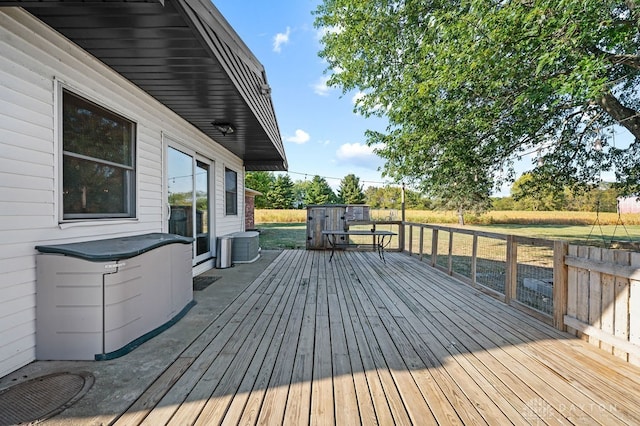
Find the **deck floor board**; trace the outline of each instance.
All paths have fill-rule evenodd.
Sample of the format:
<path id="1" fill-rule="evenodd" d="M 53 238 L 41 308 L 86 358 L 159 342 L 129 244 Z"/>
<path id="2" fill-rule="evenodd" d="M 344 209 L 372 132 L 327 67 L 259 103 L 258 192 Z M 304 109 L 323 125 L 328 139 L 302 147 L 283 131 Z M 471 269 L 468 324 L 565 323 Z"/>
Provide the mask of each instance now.
<path id="1" fill-rule="evenodd" d="M 316 424 L 364 425 L 377 424 L 640 424 L 640 370 L 582 340 L 563 333 L 411 257 L 400 253 L 386 253 L 386 264 L 374 252 L 337 252 L 330 263 L 328 251 L 285 251 L 221 313 L 153 384 L 115 422 L 126 425 L 149 424 Z"/>

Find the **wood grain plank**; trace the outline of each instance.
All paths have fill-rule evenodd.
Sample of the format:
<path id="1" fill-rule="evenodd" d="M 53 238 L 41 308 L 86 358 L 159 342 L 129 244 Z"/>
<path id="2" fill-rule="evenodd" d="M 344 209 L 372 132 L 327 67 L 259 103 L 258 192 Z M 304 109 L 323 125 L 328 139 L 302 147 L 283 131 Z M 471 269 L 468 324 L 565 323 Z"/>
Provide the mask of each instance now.
<path id="1" fill-rule="evenodd" d="M 342 321 L 342 315 L 341 308 L 337 293 L 336 277 L 335 276 L 327 281 L 333 284 L 336 293 L 328 293 L 330 342 L 331 352 L 334 402 L 335 423 L 345 425 L 353 425 L 360 424 L 360 419 L 355 386 L 353 378 L 353 371 L 351 365 L 344 325 Z M 332 272 L 335 273 L 335 268 L 332 268 Z"/>
<path id="2" fill-rule="evenodd" d="M 360 283 L 360 293 L 364 298 L 367 294 L 371 299 L 373 305 L 378 307 L 377 311 L 378 315 L 366 318 L 382 351 L 382 355 L 390 369 L 405 407 L 411 419 L 414 423 L 420 419 L 424 422 L 435 422 L 435 418 L 429 406 L 422 395 L 412 373 L 412 369 L 420 369 L 425 367 L 416 354 L 412 352 L 412 359 L 403 357 L 403 353 L 407 354 L 411 349 L 407 341 L 401 342 L 393 338 L 388 329 L 393 323 L 393 318 L 389 310 L 390 307 L 397 316 L 401 313 L 393 303 L 386 304 L 375 294 L 377 280 L 373 273 L 376 269 L 366 268 L 371 274 L 366 276 L 367 286 L 366 290 Z M 361 256 L 365 253 L 360 253 L 359 258 L 371 260 L 372 256 Z M 370 263 L 374 268 L 380 264 L 376 258 L 376 263 Z M 426 376 L 418 375 L 422 379 Z M 407 359 L 410 364 L 406 364 Z"/>
<path id="3" fill-rule="evenodd" d="M 635 280 L 630 280 L 629 309 L 630 316 L 629 319 L 629 342 L 640 347 L 640 280 Z M 640 268 L 640 253 L 635 252 L 630 254 L 630 265 L 634 268 Z M 630 353 L 629 362 L 637 366 L 640 366 L 640 356 L 632 355 Z"/>
<path id="4" fill-rule="evenodd" d="M 313 371 L 313 377 L 311 393 L 311 415 L 310 420 L 312 425 L 330 425 L 334 424 L 334 406 L 333 389 L 332 364 L 331 347 L 328 315 L 316 315 L 315 341 Z"/>
<path id="5" fill-rule="evenodd" d="M 140 424 L 149 413 L 166 393 L 176 382 L 193 362 L 193 358 L 181 358 L 174 361 L 153 383 L 129 408 L 122 416 L 112 423 L 114 426 L 133 425 Z"/>
<path id="6" fill-rule="evenodd" d="M 313 377 L 311 393 L 311 405 L 310 420 L 311 424 L 328 425 L 334 423 L 334 408 L 331 345 L 329 322 L 329 303 L 328 299 L 330 275 L 327 271 L 327 262 L 318 262 L 318 289 L 316 303 L 316 319 L 314 335 L 315 339 L 313 358 Z"/>
<path id="7" fill-rule="evenodd" d="M 354 380 L 358 394 L 358 404 L 360 412 L 360 417 L 362 424 L 394 424 L 394 419 L 389 406 L 380 377 L 375 368 L 375 362 L 369 348 L 360 320 L 352 292 L 353 286 L 353 271 L 349 265 L 342 261 L 335 264 L 342 278 L 339 291 L 342 296 L 340 300 L 342 305 L 347 308 L 343 311 L 343 322 L 348 339 L 349 351 L 352 367 L 354 371 Z"/>
<path id="8" fill-rule="evenodd" d="M 489 306 L 493 306 L 498 314 L 497 319 L 507 313 L 508 319 L 502 320 L 507 325 L 515 327 L 519 334 L 528 335 L 531 330 L 545 331 L 539 336 L 530 336 L 536 340 L 540 339 L 543 345 L 547 344 L 551 345 L 549 338 L 554 336 L 555 342 L 552 348 L 543 350 L 549 354 L 558 354 L 559 359 L 574 359 L 573 363 L 583 363 L 572 372 L 576 372 L 578 377 L 591 367 L 588 361 L 583 361 L 583 355 L 577 356 L 575 349 L 576 342 L 572 343 L 566 339 L 566 335 L 561 334 L 541 324 L 531 320 L 525 321 L 518 318 L 526 318 L 521 314 L 510 309 L 506 309 L 497 302 L 492 300 L 480 304 L 476 303 L 476 297 L 467 296 L 472 304 L 483 310 Z M 618 372 L 611 374 L 611 378 L 620 381 L 612 385 L 608 383 L 610 373 L 601 375 L 598 382 L 590 385 L 590 389 L 598 389 L 598 398 L 607 397 L 609 393 L 617 388 L 633 389 L 638 385 L 634 378 L 638 376 L 630 367 L 623 364 L 617 364 Z M 581 350 L 589 356 L 591 361 L 595 360 L 607 366 L 611 365 L 611 360 L 605 360 L 605 355 L 598 351 L 582 346 Z M 608 406 L 615 406 L 616 399 L 609 399 Z M 625 409 L 633 411 L 634 404 L 632 401 Z M 517 319 L 522 324 L 513 323 L 513 319 Z M 420 276 L 419 272 L 412 275 Z M 621 413 L 622 419 L 625 415 Z M 630 370 L 624 373 L 623 370 Z M 634 380 L 635 384 L 629 381 Z M 478 319 L 482 318 L 483 313 Z M 604 391 L 600 389 L 609 389 Z"/>
<path id="9" fill-rule="evenodd" d="M 315 337 L 314 335 L 316 318 L 315 312 L 316 308 L 315 303 L 307 303 L 302 300 L 303 316 L 297 350 L 295 356 L 292 377 L 292 381 L 287 399 L 284 420 L 284 425 L 294 425 L 309 422 L 311 408 L 310 404 L 311 396 L 311 389 L 313 377 L 313 357 Z"/>
<path id="10" fill-rule="evenodd" d="M 336 262 L 335 267 L 337 298 L 341 316 L 342 325 L 345 337 L 346 350 L 349 357 L 352 378 L 357 400 L 358 418 L 361 424 L 377 424 L 377 419 L 374 404 L 367 381 L 367 375 L 364 369 L 352 322 L 352 315 L 355 315 L 355 309 L 350 298 L 347 298 L 344 287 L 348 285 L 349 280 L 342 262 Z M 387 406 L 387 411 L 390 420 L 390 413 Z M 336 408 L 336 414 L 340 410 Z"/>
<path id="11" fill-rule="evenodd" d="M 484 326 L 490 321 L 501 321 L 500 316 L 503 312 L 513 312 L 512 309 L 500 309 L 496 317 L 492 318 L 487 312 L 476 313 L 474 309 L 458 311 L 452 318 L 458 325 L 464 316 L 470 315 L 473 317 L 467 324 L 484 327 L 482 334 L 487 335 L 494 333 L 492 338 L 500 348 L 516 358 L 519 362 L 506 364 L 512 367 L 520 365 L 531 371 L 525 375 L 527 382 L 534 384 L 536 388 L 546 390 L 540 394 L 544 399 L 540 400 L 546 404 L 550 404 L 563 414 L 573 421 L 594 421 L 592 415 L 598 417 L 598 421 L 608 418 L 610 421 L 617 422 L 621 420 L 615 416 L 619 413 L 603 412 L 594 412 L 590 410 L 594 401 L 586 397 L 582 392 L 577 392 L 569 386 L 562 380 L 554 380 L 548 384 L 544 381 L 549 380 L 549 370 L 541 367 L 537 362 L 531 362 L 530 355 L 526 352 L 522 353 L 523 348 L 527 348 L 528 344 L 519 337 L 520 329 L 516 334 L 514 329 L 510 328 L 509 322 L 503 323 L 506 328 L 500 327 L 498 323 L 492 322 L 490 326 Z M 439 301 L 443 298 L 453 297 L 452 291 L 441 291 L 435 294 L 429 294 L 430 300 Z M 455 292 L 464 297 L 469 297 L 469 302 L 480 308 L 488 307 L 488 304 L 477 304 L 477 298 L 467 295 L 465 291 Z M 501 343 L 505 338 L 514 339 L 509 344 Z M 458 287 L 451 287 L 446 290 L 458 290 Z M 606 407 L 613 407 L 616 402 L 612 402 Z M 573 411 L 568 413 L 566 407 L 571 407 Z M 586 410 L 579 411 L 579 407 L 585 408 Z M 475 337 L 476 333 L 469 333 Z"/>
<path id="12" fill-rule="evenodd" d="M 241 319 L 240 325 L 235 332 L 224 345 L 209 367 L 191 391 L 185 401 L 176 412 L 172 418 L 172 423 L 179 424 L 193 424 L 200 415 L 211 397 L 225 395 L 225 391 L 231 392 L 230 386 L 224 386 L 224 377 L 240 375 L 242 377 L 248 363 L 255 352 L 255 340 L 264 334 L 267 326 L 272 318 L 262 317 L 262 311 L 266 305 L 267 300 L 263 300 L 255 305 L 255 309 Z"/>
<path id="13" fill-rule="evenodd" d="M 589 292 L 588 323 L 592 326 L 598 329 L 601 329 L 602 306 L 602 291 L 601 276 L 600 272 L 589 270 Z M 589 259 L 591 260 L 600 261 L 602 257 L 602 249 L 595 247 L 589 247 Z M 600 340 L 590 334 L 588 342 L 597 347 L 600 347 Z"/>
<path id="14" fill-rule="evenodd" d="M 451 333 L 447 336 L 440 333 L 447 333 L 449 329 L 455 329 L 455 325 L 451 323 L 444 327 L 433 327 L 438 321 L 443 319 L 439 310 L 432 307 L 424 306 L 410 296 L 419 295 L 414 291 L 409 291 L 407 296 L 407 287 L 393 286 L 397 297 L 406 297 L 406 319 L 397 319 L 404 324 L 399 327 L 407 333 L 407 338 L 412 337 L 412 343 L 419 354 L 430 353 L 435 360 L 444 360 L 453 357 L 455 361 L 432 366 L 447 371 L 451 378 L 447 379 L 434 373 L 436 381 L 443 389 L 444 393 L 450 397 L 459 415 L 465 423 L 473 422 L 479 410 L 488 411 L 484 416 L 490 424 L 504 420 L 505 414 L 511 422 L 523 422 L 522 413 L 514 409 L 518 400 L 513 398 L 513 392 L 504 388 L 503 384 L 497 379 L 492 380 L 490 375 L 477 369 L 477 361 L 462 350 L 468 342 L 463 343 L 467 335 L 463 333 Z M 453 377 L 460 388 L 454 390 L 442 386 L 448 382 L 452 382 Z M 495 404 L 499 405 L 504 414 L 490 411 L 498 408 Z M 486 395 L 482 389 L 492 389 L 491 395 Z M 504 392 L 492 392 L 502 387 Z M 451 423 L 454 419 L 448 419 L 445 423 Z M 464 395 L 456 397 L 460 392 Z M 386 293 L 391 299 L 392 294 Z"/>
<path id="15" fill-rule="evenodd" d="M 424 339 L 426 350 L 434 351 L 435 359 L 446 360 L 454 356 L 456 362 L 464 366 L 466 373 L 452 371 L 463 397 L 455 398 L 456 392 L 450 390 L 446 391 L 464 422 L 473 421 L 481 413 L 491 425 L 495 422 L 495 417 L 508 416 L 510 422 L 525 423 L 535 418 L 541 420 L 534 412 L 525 413 L 529 417 L 523 418 L 523 403 L 520 395 L 530 395 L 535 398 L 537 394 L 529 389 L 529 384 L 518 379 L 521 373 L 526 373 L 527 380 L 529 372 L 521 368 L 518 362 L 507 362 L 506 366 L 499 367 L 506 373 L 490 380 L 491 375 L 481 374 L 477 367 L 478 363 L 476 358 L 479 352 L 487 360 L 494 354 L 495 343 L 483 338 L 481 333 L 475 329 L 473 334 L 459 330 L 461 321 L 450 319 L 446 313 L 466 309 L 452 300 L 447 302 L 431 294 L 426 294 L 416 281 L 416 287 L 412 293 L 416 298 L 416 304 L 424 296 L 421 303 L 424 309 L 412 308 L 412 312 L 424 312 L 422 321 L 412 321 L 406 328 L 418 327 L 417 334 Z M 465 408 L 465 390 L 473 404 L 486 398 L 490 395 L 478 398 L 478 382 L 483 383 L 485 391 L 491 389 L 490 397 L 505 414 L 488 411 L 487 407 L 475 408 L 472 403 L 470 408 Z M 549 416 L 557 419 L 562 417 L 549 405 L 547 409 Z M 444 363 L 444 368 L 448 370 L 453 361 Z M 466 353 L 470 348 L 474 348 L 473 355 Z M 494 368 L 501 365 L 494 361 Z M 402 284 L 402 292 L 408 288 Z M 507 387 L 503 380 L 510 384 L 511 388 Z M 469 324 L 475 323 L 475 320 L 468 320 Z"/>
<path id="16" fill-rule="evenodd" d="M 366 296 L 366 292 L 362 292 L 362 287 L 354 284 L 360 281 L 350 262 L 345 262 L 349 275 L 354 278 L 353 285 L 348 288 L 355 310 L 353 324 L 364 365 L 367 372 L 372 372 L 367 377 L 376 409 L 376 413 L 380 424 L 389 424 L 382 421 L 388 416 L 385 410 L 389 410 L 392 423 L 400 425 L 410 425 L 411 421 L 385 359 L 382 355 L 383 351 L 372 330 L 367 318 L 375 316 L 375 309 L 370 301 Z"/>
<path id="17" fill-rule="evenodd" d="M 291 384 L 294 363 L 303 317 L 303 309 L 296 308 L 292 313 L 284 333 L 284 337 L 280 346 L 276 364 L 275 364 L 264 395 L 258 393 L 251 401 L 253 406 L 252 410 L 246 410 L 240 420 L 240 424 L 252 424 L 256 422 L 260 424 L 279 424 L 283 421 L 288 392 Z M 315 296 L 315 288 L 317 284 L 317 277 L 311 274 L 309 287 L 306 300 Z M 322 253 L 318 252 L 310 253 L 313 268 L 318 262 Z"/>
<path id="18" fill-rule="evenodd" d="M 629 279 L 622 277 L 616 277 L 614 285 L 615 298 L 614 319 L 614 335 L 623 340 L 628 340 L 629 334 Z M 615 263 L 619 265 L 629 265 L 630 257 L 628 252 L 617 250 L 614 255 Z M 628 362 L 628 352 L 614 346 L 614 355 Z"/>
<path id="19" fill-rule="evenodd" d="M 602 331 L 614 336 L 614 320 L 615 298 L 615 277 L 612 275 L 603 273 L 601 276 L 601 283 L 602 287 L 601 292 L 601 296 L 602 300 L 601 305 L 601 317 L 600 322 Z M 608 249 L 602 251 L 602 261 L 613 263 L 614 261 L 614 251 Z M 613 353 L 613 346 L 603 341 L 600 348 L 609 353 Z"/>
<path id="20" fill-rule="evenodd" d="M 220 381 L 209 397 L 197 418 L 196 425 L 202 425 L 219 424 L 225 415 L 241 384 L 250 369 L 256 370 L 258 364 L 263 363 L 253 361 L 263 357 L 272 340 L 273 335 L 286 308 L 290 311 L 297 296 L 297 292 L 300 288 L 296 274 L 290 273 L 289 279 L 273 280 L 281 283 L 271 294 L 271 298 L 263 310 L 259 315 L 249 335 L 245 337 L 242 345 L 234 355 L 233 361 L 230 363 Z M 179 410 L 175 418 L 179 423 L 186 423 L 186 419 L 178 418 Z M 296 267 L 298 263 L 292 262 L 292 268 Z M 207 386 L 212 387 L 213 383 L 208 381 Z M 244 321 L 249 321 L 251 317 L 247 316 Z M 250 376 L 256 376 L 255 371 Z"/>
<path id="21" fill-rule="evenodd" d="M 465 416 L 466 410 L 477 414 L 473 404 L 462 395 L 460 390 L 451 378 L 442 373 L 442 365 L 432 353 L 430 347 L 437 343 L 433 341 L 423 345 L 417 342 L 417 333 L 410 336 L 404 336 L 393 339 L 411 367 L 414 378 L 427 404 L 430 408 L 438 422 L 444 424 L 458 424 L 462 417 L 462 421 L 473 422 L 474 416 Z M 399 312 L 392 318 L 385 314 L 383 310 L 379 311 L 384 323 L 389 324 L 395 321 L 400 329 L 407 330 L 405 317 L 411 317 L 414 306 L 410 307 L 400 298 L 395 298 L 386 305 L 392 305 Z M 370 293 L 374 298 L 378 295 L 387 294 L 381 281 L 376 279 L 374 275 L 383 273 L 374 262 L 368 265 L 358 267 L 360 274 L 366 275 L 370 272 L 374 272 L 367 279 L 375 284 Z M 393 328 L 394 333 L 398 334 L 398 328 Z M 446 395 L 457 402 L 450 402 Z M 378 299 L 377 304 L 383 305 L 382 301 Z M 410 346 L 408 342 L 409 338 L 413 342 Z M 456 405 L 455 409 L 452 404 Z"/>
<path id="22" fill-rule="evenodd" d="M 567 315 L 573 318 L 577 318 L 578 302 L 578 269 L 574 267 L 569 267 L 567 273 Z M 569 245 L 568 250 L 568 255 L 577 257 L 578 253 L 578 247 L 574 245 Z M 577 330 L 567 328 L 567 331 L 572 334 L 577 335 Z"/>
<path id="23" fill-rule="evenodd" d="M 576 319 L 583 323 L 587 324 L 589 320 L 589 292 L 590 288 L 589 275 L 589 270 L 580 267 L 577 272 L 577 282 Z M 578 257 L 587 259 L 589 255 L 589 247 L 585 246 L 578 246 Z M 578 331 L 578 336 L 587 341 L 589 337 Z"/>

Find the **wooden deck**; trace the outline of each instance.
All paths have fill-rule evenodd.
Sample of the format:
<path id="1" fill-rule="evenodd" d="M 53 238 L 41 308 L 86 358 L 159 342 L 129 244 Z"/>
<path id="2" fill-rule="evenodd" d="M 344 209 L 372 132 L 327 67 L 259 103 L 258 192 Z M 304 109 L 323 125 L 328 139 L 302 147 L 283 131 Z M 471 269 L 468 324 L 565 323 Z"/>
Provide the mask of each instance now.
<path id="1" fill-rule="evenodd" d="M 401 253 L 387 253 L 385 265 L 374 252 L 337 252 L 330 264 L 328 251 L 284 251 L 244 293 L 230 305 L 118 420 L 115 424 L 243 424 L 385 424 L 605 424 L 640 424 L 640 370 L 598 350 L 589 344 L 559 332 Z"/>

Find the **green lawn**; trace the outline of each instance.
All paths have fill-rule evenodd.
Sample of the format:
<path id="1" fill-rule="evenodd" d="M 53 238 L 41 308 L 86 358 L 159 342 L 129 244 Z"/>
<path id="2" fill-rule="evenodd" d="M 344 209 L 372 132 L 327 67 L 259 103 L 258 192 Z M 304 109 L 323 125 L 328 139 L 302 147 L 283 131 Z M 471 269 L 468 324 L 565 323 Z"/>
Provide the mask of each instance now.
<path id="1" fill-rule="evenodd" d="M 305 249 L 306 245 L 306 223 L 262 223 L 255 226 L 260 232 L 260 247 L 266 250 L 289 249 Z"/>

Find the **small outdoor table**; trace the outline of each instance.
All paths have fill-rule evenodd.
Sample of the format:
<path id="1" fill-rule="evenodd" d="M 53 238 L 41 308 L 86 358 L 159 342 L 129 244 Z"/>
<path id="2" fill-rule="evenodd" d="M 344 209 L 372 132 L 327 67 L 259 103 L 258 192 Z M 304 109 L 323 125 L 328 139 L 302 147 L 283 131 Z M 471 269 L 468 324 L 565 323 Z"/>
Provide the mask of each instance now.
<path id="1" fill-rule="evenodd" d="M 336 247 L 340 244 L 338 238 L 342 237 L 357 236 L 372 236 L 373 238 L 372 247 L 378 254 L 381 260 L 386 263 L 384 256 L 384 248 L 390 243 L 392 235 L 393 236 L 398 234 L 390 231 L 378 230 L 366 231 L 368 230 L 352 230 L 348 231 L 340 230 L 323 230 L 322 234 L 327 237 L 328 242 L 331 247 L 331 255 L 328 262 L 331 262 L 335 252 Z"/>

